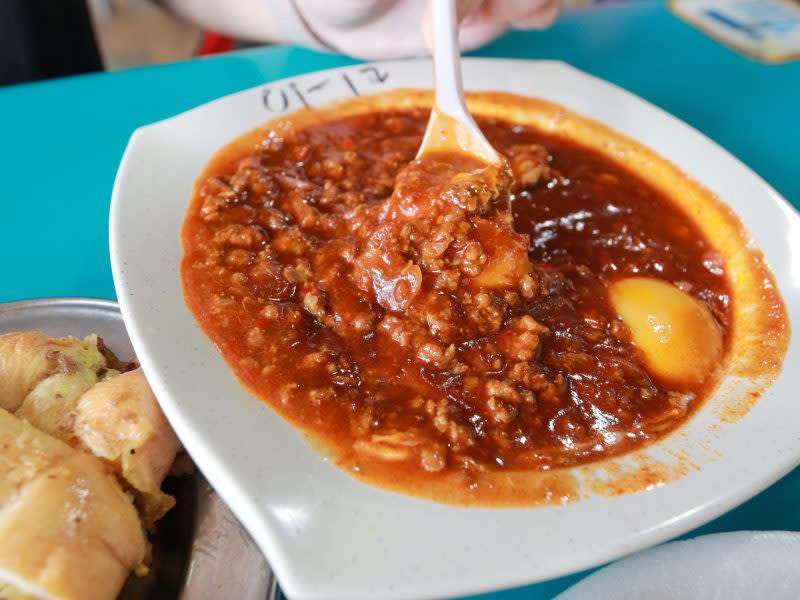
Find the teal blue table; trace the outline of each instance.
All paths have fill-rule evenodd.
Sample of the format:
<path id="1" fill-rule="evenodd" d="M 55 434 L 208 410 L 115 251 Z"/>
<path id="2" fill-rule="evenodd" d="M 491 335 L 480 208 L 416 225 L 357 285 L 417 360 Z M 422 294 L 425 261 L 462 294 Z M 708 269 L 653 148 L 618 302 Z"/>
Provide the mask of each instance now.
<path id="1" fill-rule="evenodd" d="M 0 302 L 48 296 L 89 296 L 115 299 L 108 254 L 107 230 L 110 193 L 117 165 L 131 132 L 139 126 L 174 115 L 214 98 L 290 75 L 354 63 L 351 59 L 286 46 L 251 50 L 219 57 L 0 89 L 0 254 Z M 800 62 L 776 66 L 761 65 L 730 51 L 669 14 L 661 2 L 638 2 L 565 15 L 552 29 L 541 33 L 513 32 L 475 53 L 481 56 L 559 59 L 625 88 L 676 115 L 720 143 L 766 179 L 793 204 L 800 207 L 800 106 Z M 800 530 L 800 469 L 794 471 L 757 497 L 687 536 L 743 529 Z M 550 598 L 578 579 L 580 574 L 522 588 L 481 596 L 481 600 L 512 600 Z"/>

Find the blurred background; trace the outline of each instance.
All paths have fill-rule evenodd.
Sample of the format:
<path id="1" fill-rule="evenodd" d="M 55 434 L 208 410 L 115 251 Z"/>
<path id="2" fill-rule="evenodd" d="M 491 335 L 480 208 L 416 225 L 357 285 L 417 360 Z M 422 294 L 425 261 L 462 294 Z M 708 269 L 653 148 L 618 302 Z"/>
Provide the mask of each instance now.
<path id="1" fill-rule="evenodd" d="M 286 29 L 284 21 L 274 20 L 272 34 L 265 34 L 253 11 L 270 5 L 268 0 L 248 4 L 242 0 L 84 0 L 0 0 L 0 86 L 76 74 L 185 60 L 192 57 L 223 53 L 253 44 L 247 40 L 235 39 L 214 31 L 215 25 L 225 29 L 219 21 L 220 15 L 239 11 L 241 19 L 248 22 L 251 36 L 269 40 L 281 36 Z M 561 11 L 602 10 L 606 6 L 628 2 L 667 4 L 672 12 L 716 39 L 753 58 L 767 62 L 779 62 L 800 56 L 800 0 L 625 0 L 561 0 Z M 194 13 L 207 13 L 199 22 L 205 22 L 205 27 L 200 27 L 165 9 L 165 5 L 186 7 L 192 4 Z"/>
<path id="2" fill-rule="evenodd" d="M 88 0 L 105 68 L 110 70 L 145 64 L 151 64 L 186 59 L 198 53 L 204 54 L 218 52 L 245 45 L 243 41 L 234 41 L 210 32 L 205 32 L 161 8 L 151 0 Z M 563 9 L 577 9 L 602 2 L 604 0 L 562 0 Z"/>
<path id="3" fill-rule="evenodd" d="M 147 64 L 152 64 L 188 59 L 199 51 L 205 32 L 165 10 L 150 0 L 88 0 L 89 7 L 103 62 L 107 71 Z"/>
<path id="4" fill-rule="evenodd" d="M 138 66 L 183 60 L 193 57 L 219 53 L 250 45 L 247 41 L 234 39 L 197 27 L 163 8 L 154 0 L 0 0 L 0 85 L 23 82 L 101 70 L 114 70 Z M 573 10 L 612 0 L 561 0 L 565 10 Z"/>

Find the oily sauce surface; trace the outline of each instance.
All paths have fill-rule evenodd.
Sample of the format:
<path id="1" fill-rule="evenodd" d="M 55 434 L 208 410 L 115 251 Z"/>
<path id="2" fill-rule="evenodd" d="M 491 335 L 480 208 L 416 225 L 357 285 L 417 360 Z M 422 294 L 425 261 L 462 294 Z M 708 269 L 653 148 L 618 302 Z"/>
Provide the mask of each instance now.
<path id="1" fill-rule="evenodd" d="M 722 260 L 695 225 L 665 197 L 613 161 L 566 140 L 496 119 L 476 119 L 494 146 L 509 158 L 514 180 L 455 155 L 437 155 L 405 169 L 415 157 L 428 114 L 416 109 L 350 116 L 297 131 L 288 127 L 251 136 L 249 143 L 232 145 L 212 161 L 199 182 L 184 224 L 182 275 L 187 302 L 201 325 L 245 385 L 286 418 L 323 441 L 349 470 L 374 472 L 377 479 L 476 481 L 482 473 L 540 471 L 577 464 L 629 450 L 658 438 L 684 420 L 714 382 L 697 387 L 657 381 L 647 373 L 625 327 L 611 309 L 605 291 L 608 283 L 626 275 L 644 275 L 667 280 L 707 304 L 726 336 L 730 320 L 730 294 Z"/>

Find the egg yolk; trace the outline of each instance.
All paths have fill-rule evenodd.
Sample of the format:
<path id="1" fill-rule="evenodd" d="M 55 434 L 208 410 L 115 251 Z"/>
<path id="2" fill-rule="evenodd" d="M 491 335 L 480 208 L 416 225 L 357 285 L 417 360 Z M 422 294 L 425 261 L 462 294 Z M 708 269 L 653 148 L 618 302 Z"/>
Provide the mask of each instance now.
<path id="1" fill-rule="evenodd" d="M 636 277 L 616 281 L 609 286 L 609 296 L 612 306 L 629 329 L 634 343 L 642 352 L 649 372 L 655 377 L 677 385 L 693 386 L 702 383 L 714 369 L 722 356 L 723 346 L 722 332 L 717 322 L 703 303 L 667 282 L 650 278 Z"/>

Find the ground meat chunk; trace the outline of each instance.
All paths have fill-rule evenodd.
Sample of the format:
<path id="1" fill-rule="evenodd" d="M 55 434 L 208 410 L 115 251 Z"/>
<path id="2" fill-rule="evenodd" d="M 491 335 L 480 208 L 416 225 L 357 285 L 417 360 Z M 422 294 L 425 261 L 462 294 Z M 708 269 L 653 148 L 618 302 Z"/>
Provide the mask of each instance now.
<path id="1" fill-rule="evenodd" d="M 239 248 L 254 250 L 259 249 L 265 242 L 267 238 L 266 232 L 260 227 L 256 225 L 248 225 L 232 224 L 226 226 L 217 232 L 214 238 L 215 242 Z"/>
<path id="2" fill-rule="evenodd" d="M 551 176 L 548 153 L 546 148 L 538 144 L 520 144 L 509 147 L 506 151 L 515 180 L 515 186 L 522 188 L 535 185 L 541 180 L 548 180 Z"/>

